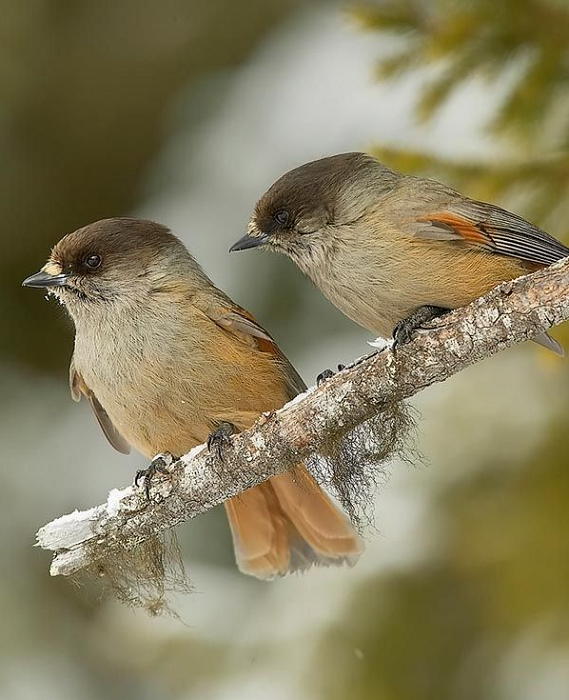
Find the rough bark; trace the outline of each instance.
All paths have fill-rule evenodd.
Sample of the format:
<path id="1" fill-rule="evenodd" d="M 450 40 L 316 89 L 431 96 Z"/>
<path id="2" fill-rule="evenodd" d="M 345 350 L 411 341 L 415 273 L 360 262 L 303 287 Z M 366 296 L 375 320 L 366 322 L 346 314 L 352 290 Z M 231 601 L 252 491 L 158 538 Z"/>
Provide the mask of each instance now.
<path id="1" fill-rule="evenodd" d="M 156 476 L 148 502 L 143 488 L 130 487 L 110 492 L 108 502 L 84 512 L 75 512 L 52 521 L 40 529 L 37 536 L 39 546 L 54 552 L 51 575 L 70 575 L 107 556 L 120 556 L 120 550 L 130 550 L 151 537 L 190 518 L 292 466 L 316 451 L 335 434 L 357 426 L 377 413 L 386 404 L 408 398 L 434 383 L 444 381 L 466 367 L 516 343 L 529 339 L 569 318 L 569 258 L 551 267 L 502 285 L 467 307 L 455 311 L 428 325 L 430 329 L 396 351 L 384 350 L 339 373 L 318 388 L 309 390 L 275 413 L 262 415 L 251 429 L 234 437 L 230 448 L 225 450 L 223 464 L 213 457 L 204 446 L 197 447 L 173 465 L 171 476 Z"/>

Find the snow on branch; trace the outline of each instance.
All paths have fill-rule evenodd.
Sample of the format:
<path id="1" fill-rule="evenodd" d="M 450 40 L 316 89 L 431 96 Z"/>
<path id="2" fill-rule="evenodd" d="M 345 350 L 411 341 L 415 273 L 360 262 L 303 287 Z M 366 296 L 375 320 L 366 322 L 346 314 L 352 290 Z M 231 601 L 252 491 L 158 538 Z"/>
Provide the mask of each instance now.
<path id="1" fill-rule="evenodd" d="M 484 297 L 429 324 L 429 332 L 419 332 L 414 340 L 396 350 L 384 350 L 337 374 L 318 388 L 309 390 L 276 412 L 262 415 L 252 428 L 233 437 L 222 462 L 201 445 L 172 465 L 170 474 L 153 478 L 150 501 L 142 487 L 111 491 L 107 503 L 82 512 L 76 511 L 48 523 L 36 533 L 39 546 L 54 553 L 51 569 L 51 575 L 70 575 L 109 557 L 119 557 L 167 530 L 199 514 L 309 457 L 340 432 L 344 433 L 376 415 L 387 405 L 402 401 L 436 382 L 442 382 L 466 367 L 516 343 L 529 339 L 569 318 L 569 262 L 569 257 L 551 267 L 503 284 Z"/>

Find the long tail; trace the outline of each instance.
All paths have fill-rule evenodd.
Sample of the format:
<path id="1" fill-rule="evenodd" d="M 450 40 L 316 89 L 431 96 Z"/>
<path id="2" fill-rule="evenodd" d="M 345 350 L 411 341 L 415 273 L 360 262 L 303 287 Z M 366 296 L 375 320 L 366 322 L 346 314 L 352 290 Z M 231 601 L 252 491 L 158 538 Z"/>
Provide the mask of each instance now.
<path id="1" fill-rule="evenodd" d="M 302 464 L 290 471 L 276 476 L 268 481 L 229 500 L 225 504 L 233 539 L 237 564 L 241 572 L 263 579 L 269 579 L 292 572 L 305 570 L 313 565 L 354 565 L 363 550 L 363 542 L 348 519 L 321 489 Z"/>

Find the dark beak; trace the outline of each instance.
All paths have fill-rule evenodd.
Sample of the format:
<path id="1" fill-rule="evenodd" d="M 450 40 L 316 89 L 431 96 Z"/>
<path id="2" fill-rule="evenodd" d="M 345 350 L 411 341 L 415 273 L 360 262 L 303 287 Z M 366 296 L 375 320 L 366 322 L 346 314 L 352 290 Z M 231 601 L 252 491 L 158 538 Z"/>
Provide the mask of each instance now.
<path id="1" fill-rule="evenodd" d="M 65 286 L 69 279 L 69 275 L 64 273 L 53 275 L 43 271 L 39 271 L 25 279 L 21 285 L 34 288 L 45 288 Z"/>
<path id="2" fill-rule="evenodd" d="M 257 247 L 261 246 L 265 244 L 269 241 L 269 234 L 262 233 L 254 236 L 247 234 L 234 243 L 229 250 L 229 252 L 239 251 Z"/>

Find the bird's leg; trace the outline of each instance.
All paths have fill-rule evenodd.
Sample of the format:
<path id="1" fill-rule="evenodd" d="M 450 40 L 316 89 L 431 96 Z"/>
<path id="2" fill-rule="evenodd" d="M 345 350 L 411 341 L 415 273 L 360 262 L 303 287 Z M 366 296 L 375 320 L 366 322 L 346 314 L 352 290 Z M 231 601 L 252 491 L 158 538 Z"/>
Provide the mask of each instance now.
<path id="1" fill-rule="evenodd" d="M 394 341 L 393 348 L 409 342 L 414 332 L 424 324 L 449 312 L 449 310 L 441 307 L 429 305 L 425 305 L 420 307 L 416 310 L 408 317 L 397 323 L 394 329 L 393 336 Z"/>
<path id="2" fill-rule="evenodd" d="M 134 484 L 137 488 L 142 479 L 148 501 L 150 498 L 150 488 L 153 477 L 158 473 L 167 475 L 171 475 L 171 466 L 177 459 L 170 453 L 167 452 L 157 455 L 146 469 L 138 470 L 135 475 Z"/>
<path id="3" fill-rule="evenodd" d="M 214 452 L 222 463 L 224 462 L 223 453 L 224 449 L 231 445 L 231 436 L 238 431 L 235 425 L 227 421 L 223 421 L 217 425 L 217 426 L 210 434 L 207 441 L 207 446 L 210 452 Z"/>
<path id="4" fill-rule="evenodd" d="M 319 386 L 332 377 L 338 372 L 342 371 L 346 366 L 342 364 L 338 364 L 336 372 L 330 369 L 325 369 L 317 376 L 316 381 L 317 386 Z"/>
<path id="5" fill-rule="evenodd" d="M 395 326 L 393 334 L 393 348 L 406 343 L 410 340 L 414 331 L 418 329 L 424 324 L 449 312 L 451 310 L 431 305 L 426 305 L 420 307 L 409 316 L 401 321 Z M 332 370 L 326 369 L 318 375 L 316 381 L 318 387 L 337 373 Z M 347 366 L 348 369 L 355 367 L 376 354 L 378 352 L 374 352 L 358 359 Z M 337 372 L 346 369 L 346 365 L 339 364 Z M 387 340 L 387 348 L 389 347 L 390 343 Z"/>

